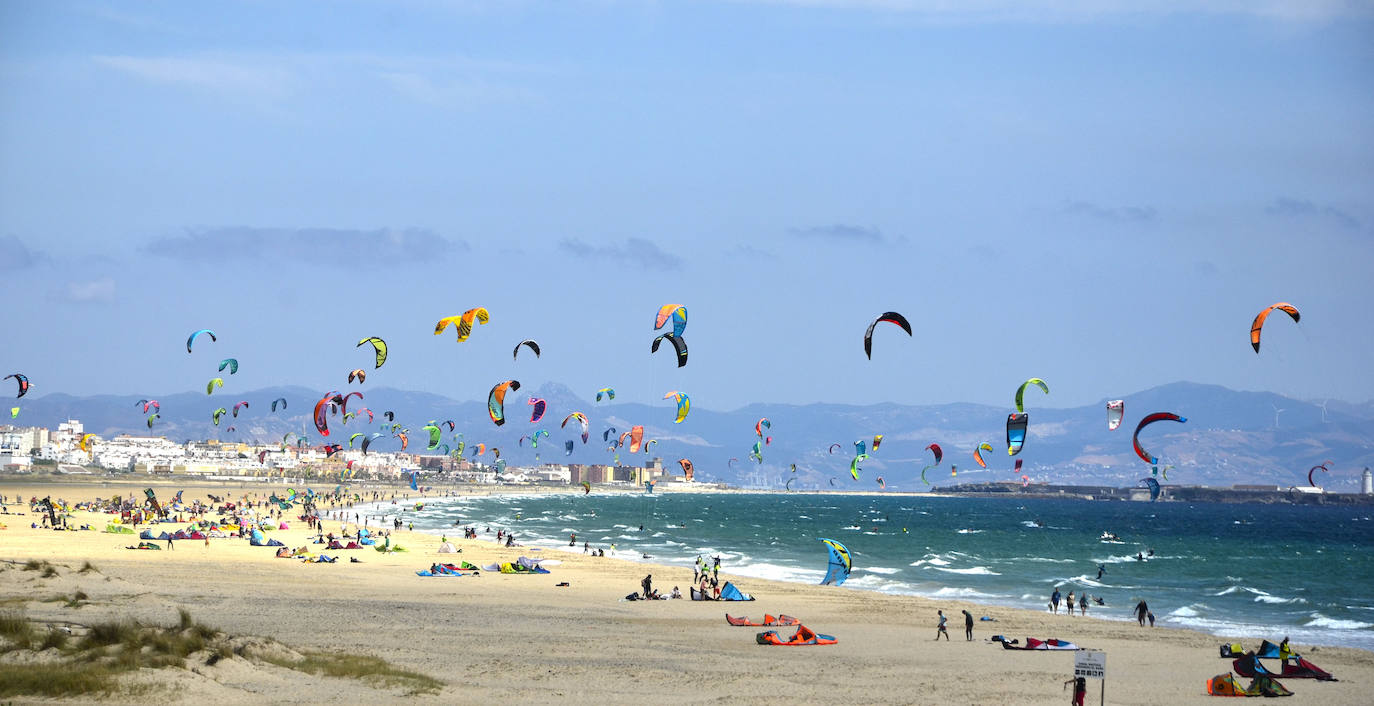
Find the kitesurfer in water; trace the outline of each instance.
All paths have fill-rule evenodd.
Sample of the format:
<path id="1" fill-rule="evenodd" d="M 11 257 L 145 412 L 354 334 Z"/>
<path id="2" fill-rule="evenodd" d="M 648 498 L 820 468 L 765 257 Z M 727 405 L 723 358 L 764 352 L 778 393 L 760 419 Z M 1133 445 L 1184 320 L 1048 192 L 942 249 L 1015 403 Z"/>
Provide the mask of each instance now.
<path id="1" fill-rule="evenodd" d="M 1097 576 L 1097 580 L 1100 580 L 1105 570 L 1104 564 L 1099 564 Z"/>

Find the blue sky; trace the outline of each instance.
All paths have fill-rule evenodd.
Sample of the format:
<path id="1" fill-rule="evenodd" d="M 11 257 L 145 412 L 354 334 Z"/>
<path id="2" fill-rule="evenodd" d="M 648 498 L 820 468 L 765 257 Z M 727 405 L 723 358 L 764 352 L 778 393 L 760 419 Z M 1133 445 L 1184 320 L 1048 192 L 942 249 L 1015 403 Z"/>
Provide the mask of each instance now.
<path id="1" fill-rule="evenodd" d="M 0 6 L 0 289 L 5 344 L 0 367 L 29 374 L 35 392 L 154 394 L 203 387 L 221 357 L 239 358 L 238 389 L 292 383 L 328 391 L 371 357 L 353 344 L 374 334 L 391 342 L 392 359 L 367 382 L 477 400 L 498 380 L 563 381 L 584 395 L 609 384 L 628 399 L 651 402 L 678 388 L 704 408 L 730 409 L 752 402 L 982 402 L 1008 405 L 1019 381 L 1038 375 L 1052 386 L 1046 406 L 1080 405 L 1181 379 L 1311 398 L 1374 399 L 1369 350 L 1374 349 L 1374 8 L 1369 2 L 825 2 L 438 2 L 6 3 Z M 648 354 L 654 310 L 670 301 L 688 306 L 689 366 Z M 1260 308 L 1282 299 L 1303 309 L 1302 326 L 1275 319 L 1260 357 L 1248 347 L 1248 322 Z M 463 344 L 431 333 L 436 319 L 486 305 L 493 319 Z M 880 327 L 872 362 L 861 353 L 866 324 L 888 309 L 906 313 L 917 335 Z M 524 337 L 540 341 L 545 357 L 511 362 L 510 349 Z M 186 334 L 212 327 L 221 340 L 187 356 Z"/>

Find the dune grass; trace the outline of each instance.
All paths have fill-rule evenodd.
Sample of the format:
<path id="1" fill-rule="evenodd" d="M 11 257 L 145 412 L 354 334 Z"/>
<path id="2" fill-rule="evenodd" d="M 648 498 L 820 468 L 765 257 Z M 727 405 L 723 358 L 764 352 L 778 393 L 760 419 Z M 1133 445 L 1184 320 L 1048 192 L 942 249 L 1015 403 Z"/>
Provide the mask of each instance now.
<path id="1" fill-rule="evenodd" d="M 314 675 L 360 680 L 382 687 L 404 689 L 407 695 L 439 693 L 444 683 L 425 675 L 395 667 L 382 659 L 363 655 L 338 655 L 322 652 L 306 652 L 290 657 L 233 646 L 229 637 L 217 629 L 195 621 L 188 611 L 181 609 L 175 626 L 162 627 L 129 620 L 107 621 L 88 625 L 78 639 L 70 639 L 66 628 L 49 627 L 43 631 L 22 614 L 12 611 L 0 611 L 0 652 L 56 650 L 51 659 L 28 662 L 23 670 L 0 670 L 0 699 L 19 696 L 67 697 L 128 691 L 119 685 L 118 676 L 142 669 L 185 668 L 188 657 L 205 654 L 207 666 L 237 656 Z M 86 595 L 78 590 L 71 601 L 83 600 Z"/>
<path id="2" fill-rule="evenodd" d="M 423 674 L 398 668 L 382 659 L 366 655 L 338 654 L 311 651 L 303 653 L 301 658 L 293 659 L 267 654 L 254 654 L 253 658 L 293 670 L 318 675 L 361 680 L 388 687 L 399 687 L 405 689 L 406 695 L 436 694 L 443 688 L 443 682 Z"/>

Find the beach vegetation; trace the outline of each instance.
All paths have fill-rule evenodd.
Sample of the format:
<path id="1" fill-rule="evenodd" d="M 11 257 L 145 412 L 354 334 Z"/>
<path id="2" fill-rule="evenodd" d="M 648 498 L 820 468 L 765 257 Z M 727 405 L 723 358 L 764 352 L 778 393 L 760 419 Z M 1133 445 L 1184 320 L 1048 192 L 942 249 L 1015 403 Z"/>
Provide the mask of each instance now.
<path id="1" fill-rule="evenodd" d="M 34 559 L 29 559 L 23 566 L 23 571 L 35 571 L 41 569 L 47 562 Z"/>
<path id="2" fill-rule="evenodd" d="M 59 575 L 57 570 L 53 565 L 46 564 L 41 575 L 42 578 L 51 578 Z"/>
<path id="3" fill-rule="evenodd" d="M 379 658 L 365 655 L 343 654 L 310 651 L 303 653 L 299 658 L 267 653 L 254 653 L 253 657 L 291 670 L 319 675 L 360 680 L 387 687 L 403 688 L 408 696 L 439 693 L 443 686 L 443 682 L 423 674 L 398 668 Z"/>
<path id="4" fill-rule="evenodd" d="M 92 564 L 89 560 L 88 560 L 83 563 L 82 567 L 78 571 L 78 573 L 84 574 L 89 572 L 100 573 L 97 567 Z"/>
<path id="5" fill-rule="evenodd" d="M 197 654 L 205 656 L 206 665 L 237 657 L 261 664 L 270 664 L 313 675 L 360 680 L 382 688 L 402 688 L 407 695 L 437 694 L 444 683 L 425 675 L 404 670 L 376 657 L 309 652 L 299 653 L 278 647 L 258 650 L 194 619 L 186 609 L 179 609 L 176 625 L 164 627 L 126 619 L 102 622 L 76 628 L 77 639 L 70 638 L 71 629 L 58 627 L 39 628 L 19 611 L 0 611 L 0 654 L 22 650 L 49 651 L 46 657 L 27 662 L 24 670 L 0 670 L 0 699 L 17 696 L 42 697 L 66 697 L 136 691 L 140 685 L 119 686 L 118 676 L 143 669 L 186 668 L 187 659 Z M 77 591 L 69 601 L 69 606 L 87 598 L 84 592 Z"/>
<path id="6" fill-rule="evenodd" d="M 33 629 L 29 622 L 22 614 L 10 611 L 0 612 L 0 638 L 5 638 L 5 647 L 0 647 L 0 651 L 9 651 L 19 649 L 30 649 L 33 639 Z"/>

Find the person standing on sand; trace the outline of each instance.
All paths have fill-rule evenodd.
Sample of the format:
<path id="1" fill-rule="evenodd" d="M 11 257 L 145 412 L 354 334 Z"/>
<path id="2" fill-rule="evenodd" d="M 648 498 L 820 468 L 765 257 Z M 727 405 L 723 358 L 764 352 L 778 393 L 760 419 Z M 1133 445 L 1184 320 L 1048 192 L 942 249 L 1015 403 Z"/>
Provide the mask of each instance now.
<path id="1" fill-rule="evenodd" d="M 1144 627 L 1147 613 L 1149 613 L 1148 605 L 1143 598 L 1135 607 L 1138 623 L 1142 627 Z"/>
<path id="2" fill-rule="evenodd" d="M 1088 609 L 1088 595 L 1085 591 L 1080 597 L 1079 602 L 1080 616 L 1085 617 Z"/>
<path id="3" fill-rule="evenodd" d="M 1154 628 L 1155 624 L 1155 617 L 1153 612 L 1147 612 L 1147 616 L 1149 623 L 1150 627 Z"/>
<path id="4" fill-rule="evenodd" d="M 1075 600 L 1074 593 L 1071 589 L 1067 596 L 1066 604 L 1067 614 L 1070 616 L 1072 616 L 1074 612 Z"/>
<path id="5" fill-rule="evenodd" d="M 652 575 L 648 574 L 641 582 L 641 587 L 642 587 L 645 601 L 649 599 L 652 592 L 651 583 Z"/>
<path id="6" fill-rule="evenodd" d="M 963 613 L 965 618 L 965 626 L 966 640 L 971 641 L 973 640 L 973 628 L 974 622 L 973 617 L 969 611 L 963 609 Z"/>
<path id="7" fill-rule="evenodd" d="M 1050 603 L 1051 613 L 1057 614 L 1061 598 L 1061 594 L 1058 587 L 1055 588 L 1050 598 Z"/>
<path id="8" fill-rule="evenodd" d="M 937 635 L 935 639 L 937 642 L 941 634 L 945 635 L 947 642 L 950 639 L 946 628 L 947 619 L 943 614 L 942 610 L 936 610 L 939 617 L 937 629 Z"/>

